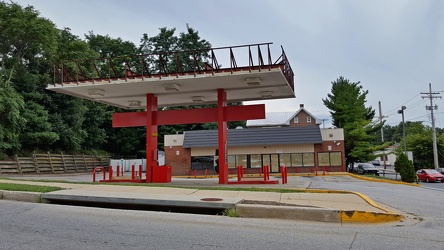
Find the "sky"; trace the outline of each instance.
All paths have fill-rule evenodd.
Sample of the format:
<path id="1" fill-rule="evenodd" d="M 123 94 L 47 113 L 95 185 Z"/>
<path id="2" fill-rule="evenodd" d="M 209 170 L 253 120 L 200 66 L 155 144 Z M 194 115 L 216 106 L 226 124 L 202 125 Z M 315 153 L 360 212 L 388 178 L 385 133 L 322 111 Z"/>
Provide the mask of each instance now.
<path id="1" fill-rule="evenodd" d="M 376 117 L 379 117 L 379 101 L 386 124 L 393 126 L 399 125 L 403 117 L 397 112 L 405 105 L 404 121 L 424 121 L 423 125 L 431 126 L 430 110 L 426 110 L 426 106 L 430 106 L 430 99 L 423 93 L 429 93 L 429 82 L 434 93 L 433 106 L 437 105 L 438 109 L 434 110 L 436 127 L 444 128 L 444 101 L 442 97 L 444 93 L 444 14 L 444 1 L 438 0 L 271 0 L 164 0 L 15 0 L 22 6 L 32 5 L 42 16 L 51 20 L 59 28 L 69 27 L 72 33 L 82 38 L 90 31 L 98 34 L 133 42 L 138 46 L 143 33 L 153 36 L 157 35 L 161 27 L 176 28 L 176 35 L 186 31 L 187 24 L 199 32 L 200 37 L 210 42 L 213 47 L 220 47 L 271 42 L 274 49 L 283 47 L 295 74 L 295 98 L 253 103 L 266 103 L 266 112 L 297 111 L 300 104 L 304 104 L 306 109 L 319 119 L 326 119 L 324 127 L 331 126 L 330 110 L 325 107 L 322 100 L 331 92 L 332 82 L 341 76 L 358 83 L 368 92 L 366 105 L 376 109 Z"/>

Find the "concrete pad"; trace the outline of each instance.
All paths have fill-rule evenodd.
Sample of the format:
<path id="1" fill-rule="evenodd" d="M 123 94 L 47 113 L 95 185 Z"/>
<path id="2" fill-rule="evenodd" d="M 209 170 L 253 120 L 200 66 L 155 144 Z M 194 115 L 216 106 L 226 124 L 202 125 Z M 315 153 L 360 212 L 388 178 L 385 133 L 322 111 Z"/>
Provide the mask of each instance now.
<path id="1" fill-rule="evenodd" d="M 199 191 L 198 189 L 186 188 L 180 188 L 162 187 L 138 187 L 135 191 L 135 192 L 146 193 L 152 193 L 154 194 L 159 193 L 163 194 L 182 195 L 191 195 Z"/>
<path id="2" fill-rule="evenodd" d="M 267 192 L 256 192 L 240 191 L 237 197 L 244 198 L 242 199 L 248 200 L 265 201 L 280 202 L 281 198 L 281 193 Z"/>
<path id="3" fill-rule="evenodd" d="M 222 209 L 233 208 L 235 205 L 243 200 L 236 198 L 226 198 L 215 201 L 206 201 L 200 200 L 207 197 L 192 196 L 188 195 L 175 195 L 155 194 L 133 193 L 125 193 L 123 196 L 122 193 L 116 192 L 88 191 L 83 191 L 78 189 L 76 190 L 63 190 L 47 193 L 42 195 L 42 199 L 51 201 L 54 200 L 74 202 L 90 202 L 114 204 L 143 205 L 169 206 L 182 207 L 194 207 L 203 208 Z"/>
<path id="4" fill-rule="evenodd" d="M 239 191 L 218 190 L 217 190 L 198 190 L 194 193 L 190 195 L 192 195 L 206 197 L 225 197 L 242 198 L 240 197 L 239 196 Z"/>

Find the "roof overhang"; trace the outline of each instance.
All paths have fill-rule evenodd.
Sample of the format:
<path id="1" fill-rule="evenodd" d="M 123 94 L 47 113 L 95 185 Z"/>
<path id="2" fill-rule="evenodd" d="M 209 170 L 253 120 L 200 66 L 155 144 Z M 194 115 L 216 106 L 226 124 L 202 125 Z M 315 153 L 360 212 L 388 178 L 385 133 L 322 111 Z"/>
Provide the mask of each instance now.
<path id="1" fill-rule="evenodd" d="M 227 93 L 227 102 L 256 101 L 270 99 L 295 98 L 295 94 L 290 86 L 283 73 L 279 68 L 265 70 L 238 71 L 230 72 L 223 72 L 210 74 L 184 75 L 157 78 L 104 80 L 78 83 L 73 82 L 69 83 L 49 85 L 48 89 L 53 91 L 118 107 L 128 109 L 140 109 L 146 107 L 146 94 L 151 93 L 158 97 L 158 103 L 159 107 L 217 103 L 217 89 L 224 89 Z M 254 85 L 250 81 L 256 81 Z"/>

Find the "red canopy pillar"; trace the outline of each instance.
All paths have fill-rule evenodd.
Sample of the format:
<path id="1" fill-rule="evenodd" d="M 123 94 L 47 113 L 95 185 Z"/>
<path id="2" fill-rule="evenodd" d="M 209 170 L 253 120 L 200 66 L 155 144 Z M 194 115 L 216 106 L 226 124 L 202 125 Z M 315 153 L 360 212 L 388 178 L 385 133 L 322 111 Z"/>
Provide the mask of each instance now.
<path id="1" fill-rule="evenodd" d="M 158 133 L 157 116 L 156 116 L 158 108 L 158 103 L 157 98 L 152 94 L 147 94 L 146 97 L 147 102 L 146 109 L 146 182 L 149 183 L 153 182 L 153 173 L 154 167 L 158 165 L 157 160 L 158 154 L 157 150 L 158 142 Z"/>
<path id="2" fill-rule="evenodd" d="M 228 184 L 228 157 L 227 150 L 228 146 L 227 141 L 227 116 L 225 107 L 227 103 L 227 97 L 226 93 L 224 89 L 218 89 L 218 108 L 217 106 L 218 114 L 218 141 L 219 163 L 219 184 Z"/>

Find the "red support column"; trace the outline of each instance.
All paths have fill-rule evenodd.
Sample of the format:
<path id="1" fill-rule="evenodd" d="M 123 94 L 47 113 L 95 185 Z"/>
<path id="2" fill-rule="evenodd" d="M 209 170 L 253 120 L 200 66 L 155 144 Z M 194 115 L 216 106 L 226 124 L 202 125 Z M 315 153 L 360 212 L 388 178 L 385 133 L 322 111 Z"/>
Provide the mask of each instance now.
<path id="1" fill-rule="evenodd" d="M 152 94 L 147 94 L 146 97 L 147 102 L 146 109 L 146 182 L 149 183 L 153 182 L 153 171 L 155 166 L 157 166 L 157 162 L 158 130 L 156 115 L 158 109 L 158 105 L 157 98 Z"/>
<path id="2" fill-rule="evenodd" d="M 217 106 L 218 112 L 218 140 L 219 162 L 219 184 L 228 184 L 228 157 L 227 150 L 228 146 L 227 141 L 227 116 L 225 110 L 227 103 L 227 98 L 226 93 L 224 89 L 218 89 L 218 108 Z"/>

